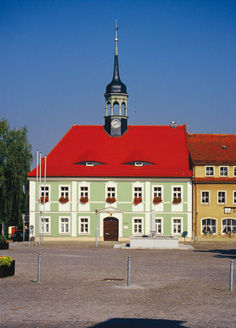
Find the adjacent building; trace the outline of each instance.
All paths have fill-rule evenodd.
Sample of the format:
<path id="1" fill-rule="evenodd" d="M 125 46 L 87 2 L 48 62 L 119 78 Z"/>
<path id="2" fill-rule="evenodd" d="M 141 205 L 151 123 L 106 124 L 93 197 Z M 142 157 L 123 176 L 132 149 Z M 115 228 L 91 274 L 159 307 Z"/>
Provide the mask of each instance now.
<path id="1" fill-rule="evenodd" d="M 208 134 L 188 134 L 189 145 L 193 167 L 193 221 L 193 228 L 195 240 L 225 240 L 231 238 L 236 238 L 236 148 L 236 135 Z"/>

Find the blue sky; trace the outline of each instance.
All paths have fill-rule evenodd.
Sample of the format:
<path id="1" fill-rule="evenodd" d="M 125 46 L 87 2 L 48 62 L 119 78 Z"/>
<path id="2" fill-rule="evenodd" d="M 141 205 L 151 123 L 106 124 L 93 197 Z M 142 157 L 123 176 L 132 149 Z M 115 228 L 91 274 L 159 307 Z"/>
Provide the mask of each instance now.
<path id="1" fill-rule="evenodd" d="M 6 118 L 12 128 L 26 126 L 29 132 L 28 137 L 35 153 L 38 148 L 44 156 L 52 149 L 73 124 L 100 125 L 104 124 L 105 104 L 104 94 L 106 85 L 112 80 L 114 52 L 115 20 L 118 19 L 119 59 L 121 80 L 126 84 L 129 95 L 128 104 L 129 125 L 168 125 L 173 119 L 179 124 L 186 123 L 188 132 L 195 133 L 236 133 L 236 0 L 182 0 L 119 0 L 56 0 L 0 0 L 0 119 Z"/>

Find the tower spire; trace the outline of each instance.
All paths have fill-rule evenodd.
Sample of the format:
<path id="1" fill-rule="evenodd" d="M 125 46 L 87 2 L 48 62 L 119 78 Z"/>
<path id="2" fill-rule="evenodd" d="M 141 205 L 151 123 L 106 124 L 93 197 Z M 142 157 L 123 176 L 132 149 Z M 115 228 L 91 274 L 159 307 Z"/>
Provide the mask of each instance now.
<path id="1" fill-rule="evenodd" d="M 105 101 L 105 125 L 104 127 L 106 132 L 111 136 L 122 136 L 126 132 L 128 128 L 127 123 L 128 118 L 127 113 L 127 101 L 128 95 L 126 86 L 121 80 L 119 75 L 118 52 L 118 27 L 116 19 L 115 38 L 115 48 L 114 65 L 113 78 L 111 82 L 106 86 Z"/>

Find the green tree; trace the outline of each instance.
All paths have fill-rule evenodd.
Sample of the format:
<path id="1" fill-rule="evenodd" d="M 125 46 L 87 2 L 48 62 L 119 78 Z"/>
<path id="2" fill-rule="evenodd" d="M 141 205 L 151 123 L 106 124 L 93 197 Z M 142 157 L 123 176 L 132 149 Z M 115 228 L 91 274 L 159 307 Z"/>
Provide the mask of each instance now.
<path id="1" fill-rule="evenodd" d="M 25 128 L 10 130 L 8 123 L 5 119 L 0 121 L 0 223 L 5 222 L 6 225 L 17 225 L 21 220 L 21 213 L 28 214 L 28 202 L 29 190 L 27 178 L 27 174 L 30 170 L 30 167 L 32 160 L 31 146 L 27 139 L 27 129 Z"/>

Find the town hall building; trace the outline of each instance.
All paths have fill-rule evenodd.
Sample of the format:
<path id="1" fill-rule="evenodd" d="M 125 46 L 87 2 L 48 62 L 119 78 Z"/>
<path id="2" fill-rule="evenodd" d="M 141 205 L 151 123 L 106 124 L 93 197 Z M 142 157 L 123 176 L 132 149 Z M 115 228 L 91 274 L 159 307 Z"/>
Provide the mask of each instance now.
<path id="1" fill-rule="evenodd" d="M 28 175 L 30 187 L 30 225 L 32 229 L 32 236 L 36 237 L 41 236 L 46 239 L 71 239 L 90 240 L 115 241 L 129 240 L 130 236 L 149 235 L 153 227 L 153 217 L 157 235 L 172 235 L 182 238 L 192 239 L 192 173 L 189 162 L 188 136 L 185 125 L 178 126 L 173 122 L 169 125 L 164 126 L 154 125 L 129 125 L 128 120 L 128 99 L 127 86 L 120 80 L 118 58 L 118 39 L 116 34 L 115 43 L 114 68 L 112 81 L 107 85 L 105 95 L 105 118 L 104 125 L 74 125 L 51 151 L 47 157 L 42 159 L 40 167 L 33 169 Z M 39 182 L 39 170 L 42 178 Z"/>

